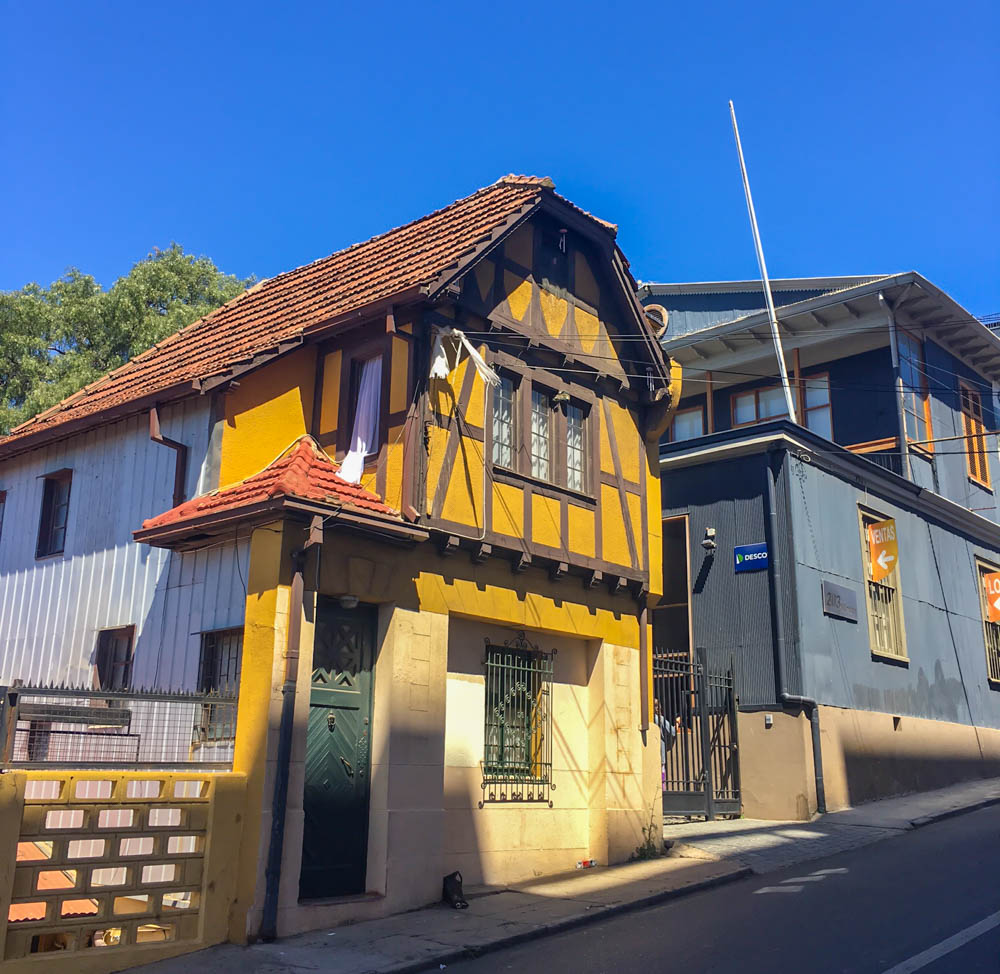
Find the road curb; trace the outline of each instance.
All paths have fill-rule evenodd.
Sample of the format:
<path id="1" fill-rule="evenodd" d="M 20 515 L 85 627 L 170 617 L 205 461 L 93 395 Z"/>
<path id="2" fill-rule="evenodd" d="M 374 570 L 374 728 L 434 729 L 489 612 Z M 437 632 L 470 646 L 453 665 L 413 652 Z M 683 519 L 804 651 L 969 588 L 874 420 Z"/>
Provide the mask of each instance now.
<path id="1" fill-rule="evenodd" d="M 556 921 L 539 928 L 504 937 L 484 944 L 470 945 L 443 951 L 435 956 L 380 969 L 372 974 L 417 974 L 432 968 L 478 957 L 521 944 L 578 928 L 611 917 L 620 915 L 656 905 L 691 894 L 729 884 L 754 874 L 750 867 L 742 867 L 724 875 L 714 877 L 674 889 L 661 891 L 629 902 L 617 903 Z"/>
<path id="2" fill-rule="evenodd" d="M 911 820 L 910 825 L 914 830 L 942 821 L 956 817 L 995 805 L 1000 804 L 1000 794 L 968 805 L 950 809 Z"/>

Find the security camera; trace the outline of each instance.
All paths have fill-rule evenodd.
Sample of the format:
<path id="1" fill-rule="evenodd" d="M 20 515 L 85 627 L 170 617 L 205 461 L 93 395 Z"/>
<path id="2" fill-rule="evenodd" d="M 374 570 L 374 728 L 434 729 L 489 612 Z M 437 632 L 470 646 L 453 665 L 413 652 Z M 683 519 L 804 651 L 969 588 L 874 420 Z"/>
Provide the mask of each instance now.
<path id="1" fill-rule="evenodd" d="M 717 548 L 717 544 L 715 540 L 716 532 L 715 527 L 706 527 L 705 532 L 705 536 L 701 542 L 702 547 L 707 551 L 705 552 L 713 553 Z"/>

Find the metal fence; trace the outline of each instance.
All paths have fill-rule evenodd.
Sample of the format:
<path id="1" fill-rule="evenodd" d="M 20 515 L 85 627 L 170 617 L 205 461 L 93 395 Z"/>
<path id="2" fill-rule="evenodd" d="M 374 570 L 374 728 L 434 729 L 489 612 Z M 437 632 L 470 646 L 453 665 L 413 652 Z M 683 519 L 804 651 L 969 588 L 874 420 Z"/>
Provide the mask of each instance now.
<path id="1" fill-rule="evenodd" d="M 6 768 L 81 768 L 182 769 L 186 768 L 231 769 L 236 728 L 237 700 L 235 696 L 205 693 L 134 690 L 103 690 L 63 686 L 20 686 L 0 688 L 0 764 Z"/>
<path id="2" fill-rule="evenodd" d="M 661 732 L 661 754 L 664 815 L 702 815 L 713 820 L 717 814 L 740 814 L 740 798 L 736 702 L 732 666 L 724 672 L 710 672 L 707 667 L 705 649 L 698 649 L 696 661 L 685 654 L 658 654 L 653 661 L 654 697 L 654 719 Z"/>
<path id="3" fill-rule="evenodd" d="M 541 652 L 521 634 L 501 645 L 486 643 L 485 670 L 485 715 L 483 777 L 484 801 L 533 801 L 550 802 L 552 780 L 551 686 L 553 671 L 553 654 Z"/>

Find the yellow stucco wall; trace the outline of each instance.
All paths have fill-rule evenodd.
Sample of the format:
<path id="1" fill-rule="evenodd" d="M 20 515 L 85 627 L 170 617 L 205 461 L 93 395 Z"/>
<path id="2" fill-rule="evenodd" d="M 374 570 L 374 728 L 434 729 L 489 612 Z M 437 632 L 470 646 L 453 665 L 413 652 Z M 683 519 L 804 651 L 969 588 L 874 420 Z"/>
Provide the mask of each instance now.
<path id="1" fill-rule="evenodd" d="M 289 354 L 247 376 L 238 387 L 226 394 L 220 465 L 220 487 L 230 485 L 260 471 L 274 460 L 301 435 L 308 431 L 312 415 L 316 348 L 308 347 Z"/>

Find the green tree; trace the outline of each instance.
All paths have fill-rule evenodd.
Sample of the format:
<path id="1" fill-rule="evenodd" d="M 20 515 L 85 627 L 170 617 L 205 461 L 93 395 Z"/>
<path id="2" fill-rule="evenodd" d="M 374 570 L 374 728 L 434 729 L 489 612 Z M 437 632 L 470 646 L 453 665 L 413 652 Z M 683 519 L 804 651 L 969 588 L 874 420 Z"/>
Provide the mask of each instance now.
<path id="1" fill-rule="evenodd" d="M 220 271 L 210 259 L 185 253 L 181 246 L 174 244 L 164 250 L 155 250 L 105 291 L 92 276 L 73 268 L 46 289 L 33 282 L 18 291 L 0 292 L 0 435 L 99 378 L 141 352 L 241 293 L 254 279 L 241 280 Z"/>

